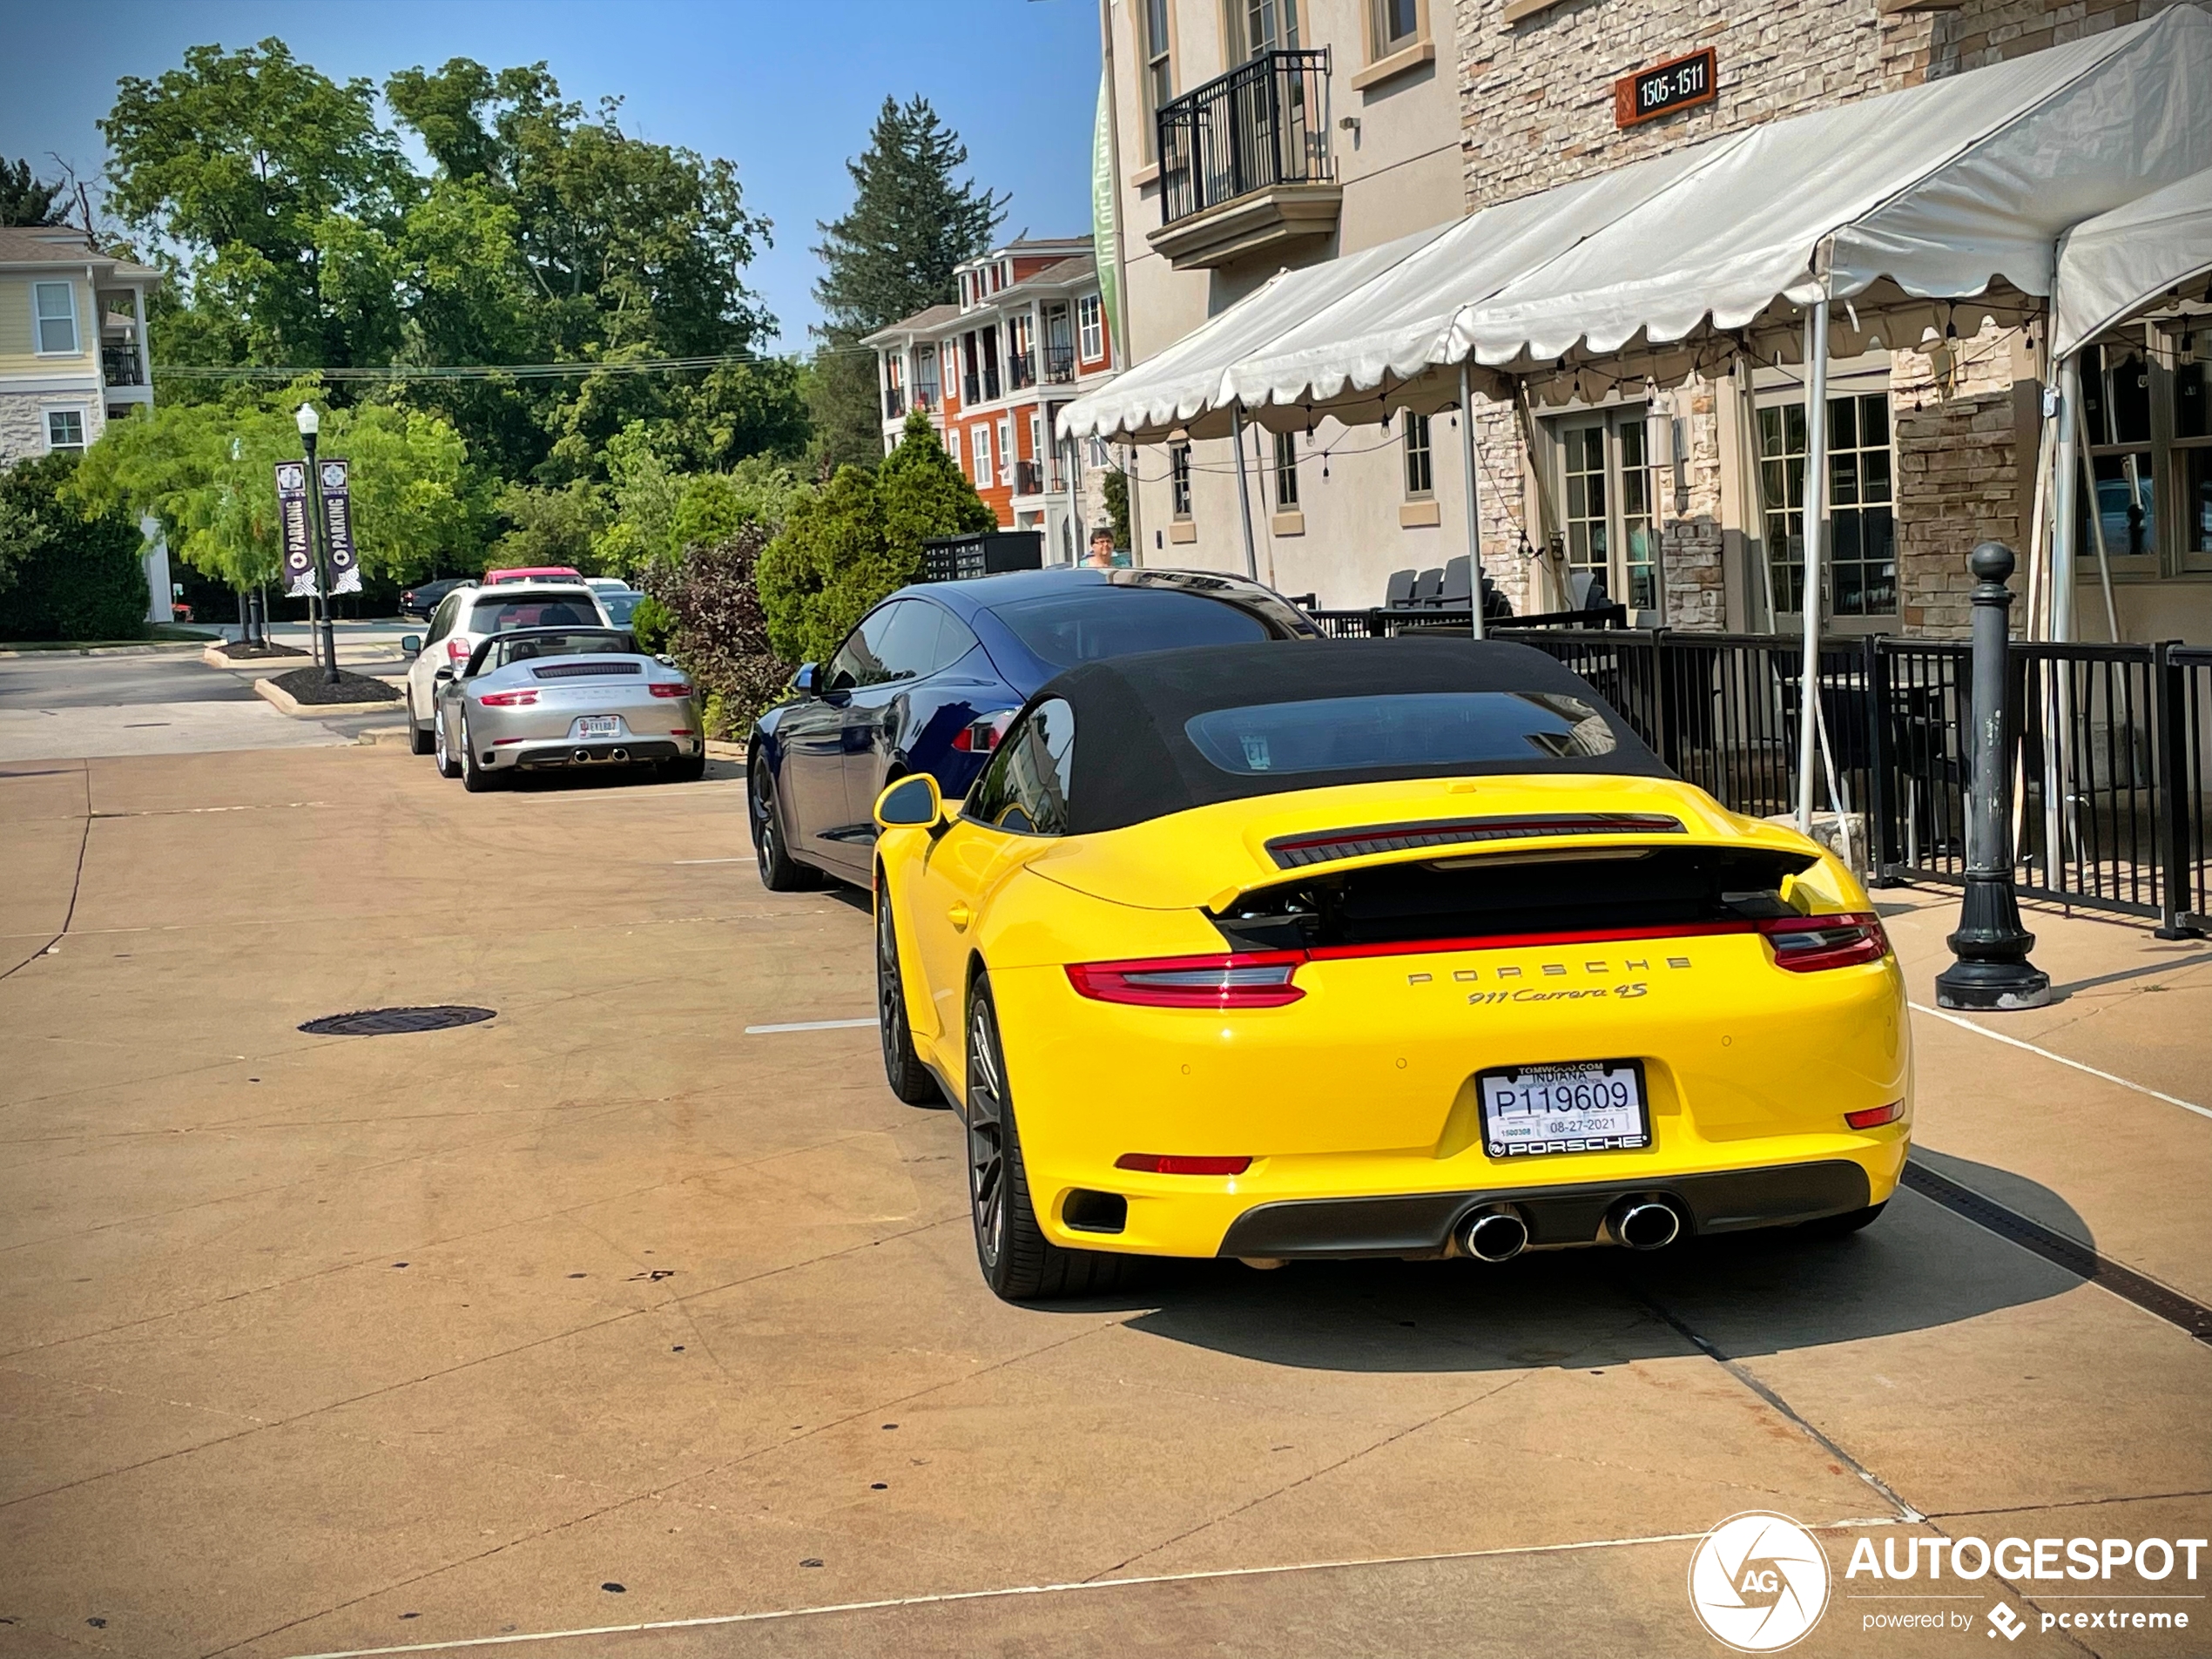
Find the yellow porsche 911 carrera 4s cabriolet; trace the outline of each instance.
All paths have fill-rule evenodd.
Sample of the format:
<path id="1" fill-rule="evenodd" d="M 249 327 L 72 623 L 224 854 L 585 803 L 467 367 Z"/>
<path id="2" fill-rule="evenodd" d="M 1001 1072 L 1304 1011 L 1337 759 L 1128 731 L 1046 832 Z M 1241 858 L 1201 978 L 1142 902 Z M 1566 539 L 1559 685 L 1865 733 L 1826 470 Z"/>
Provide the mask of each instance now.
<path id="1" fill-rule="evenodd" d="M 906 1101 L 952 1100 L 966 1122 L 969 1190 L 980 1264 L 998 1294 L 1017 1299 L 1102 1289 L 1130 1257 L 1508 1258 L 1523 1250 L 1607 1244 L 1655 1250 L 1683 1238 L 1774 1227 L 1841 1234 L 1873 1220 L 1898 1184 L 1910 1136 L 1912 1076 L 1903 980 L 1871 903 L 1844 866 L 1800 834 L 1732 813 L 1673 776 L 1588 684 L 1540 651 L 1501 643 L 1406 639 L 1170 651 L 1085 664 L 1049 683 L 1018 715 L 964 803 L 942 802 L 927 774 L 892 783 L 876 803 L 880 1022 L 890 1084 Z"/>

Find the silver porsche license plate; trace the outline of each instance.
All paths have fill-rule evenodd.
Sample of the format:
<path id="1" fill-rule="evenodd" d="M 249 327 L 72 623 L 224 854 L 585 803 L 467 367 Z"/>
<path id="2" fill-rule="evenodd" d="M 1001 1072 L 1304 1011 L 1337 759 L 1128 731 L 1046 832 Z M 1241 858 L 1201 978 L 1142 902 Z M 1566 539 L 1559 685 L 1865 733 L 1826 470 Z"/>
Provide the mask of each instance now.
<path id="1" fill-rule="evenodd" d="M 1652 1143 L 1642 1065 L 1635 1060 L 1611 1060 L 1490 1069 L 1478 1075 L 1487 1150 L 1494 1158 L 1642 1149 Z"/>
<path id="2" fill-rule="evenodd" d="M 612 738 L 621 735 L 621 719 L 617 715 L 578 717 L 573 736 L 580 738 Z"/>

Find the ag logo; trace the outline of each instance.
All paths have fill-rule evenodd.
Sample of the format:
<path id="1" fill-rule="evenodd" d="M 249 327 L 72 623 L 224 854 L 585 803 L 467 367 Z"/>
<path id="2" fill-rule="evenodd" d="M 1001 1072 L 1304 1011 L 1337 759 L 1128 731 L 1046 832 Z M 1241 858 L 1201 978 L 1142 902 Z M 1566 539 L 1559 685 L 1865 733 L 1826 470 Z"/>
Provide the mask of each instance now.
<path id="1" fill-rule="evenodd" d="M 1830 1588 L 1830 1567 L 1821 1546 L 1806 1530 L 1787 1517 L 1767 1512 L 1744 1512 L 1716 1524 L 1697 1545 L 1689 1569 L 1689 1591 L 1693 1609 L 1709 1633 L 1729 1648 L 1749 1653 L 1773 1653 L 1793 1645 L 1811 1630 L 1824 1613 Z"/>

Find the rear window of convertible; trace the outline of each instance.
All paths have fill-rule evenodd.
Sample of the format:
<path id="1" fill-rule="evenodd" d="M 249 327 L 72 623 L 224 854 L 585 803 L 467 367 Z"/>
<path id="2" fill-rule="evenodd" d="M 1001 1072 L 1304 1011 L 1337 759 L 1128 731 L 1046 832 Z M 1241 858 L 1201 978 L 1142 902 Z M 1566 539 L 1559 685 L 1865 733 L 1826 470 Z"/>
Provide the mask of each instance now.
<path id="1" fill-rule="evenodd" d="M 1250 705 L 1211 711 L 1189 718 L 1184 729 L 1191 743 L 1210 763 L 1225 772 L 1244 775 L 1425 767 L 1581 758 L 1608 754 L 1616 747 L 1613 732 L 1595 708 L 1577 698 L 1556 693 L 1471 691 L 1370 695 Z"/>
<path id="2" fill-rule="evenodd" d="M 1139 652 L 1180 647 L 1262 642 L 1271 637 L 1267 626 L 1250 612 L 1222 601 L 1186 593 L 1141 588 L 1101 587 L 1077 592 L 1013 602 L 992 607 L 992 613 L 1040 660 L 1058 669 Z"/>

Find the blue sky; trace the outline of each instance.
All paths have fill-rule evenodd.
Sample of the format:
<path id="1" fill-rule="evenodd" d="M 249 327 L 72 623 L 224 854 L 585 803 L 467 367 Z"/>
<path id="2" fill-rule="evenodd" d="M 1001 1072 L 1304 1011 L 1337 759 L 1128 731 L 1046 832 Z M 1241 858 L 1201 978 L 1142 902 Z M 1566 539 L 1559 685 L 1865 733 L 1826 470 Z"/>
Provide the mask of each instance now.
<path id="1" fill-rule="evenodd" d="M 107 0 L 98 5 L 30 7 L 12 13 L 0 63 L 0 152 L 51 175 L 52 152 L 96 178 L 105 157 L 96 122 L 108 111 L 119 75 L 158 76 L 195 43 L 239 46 L 273 34 L 333 78 L 384 78 L 394 70 L 464 55 L 494 67 L 546 59 L 567 95 L 592 106 L 603 94 L 623 95 L 627 130 L 736 162 L 750 208 L 773 219 L 775 246 L 755 261 L 748 279 L 779 320 L 786 347 L 803 347 L 814 307 L 816 220 L 837 217 L 851 200 L 844 162 L 860 151 L 882 98 L 923 93 L 968 145 L 974 177 L 1013 198 L 1002 233 L 1087 233 L 1089 145 L 1099 71 L 1096 0 L 805 0 L 805 3 L 679 3 L 678 0 L 353 0 L 348 3 L 274 3 L 270 0 Z"/>

